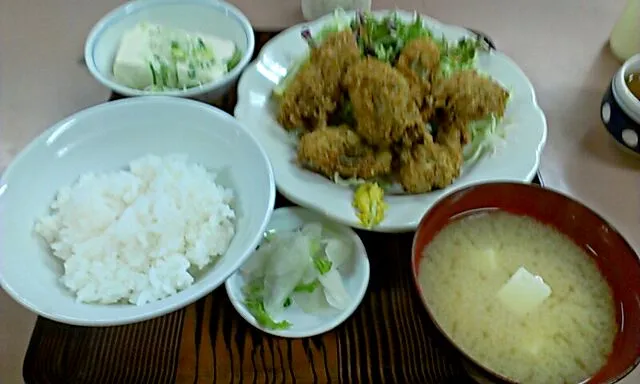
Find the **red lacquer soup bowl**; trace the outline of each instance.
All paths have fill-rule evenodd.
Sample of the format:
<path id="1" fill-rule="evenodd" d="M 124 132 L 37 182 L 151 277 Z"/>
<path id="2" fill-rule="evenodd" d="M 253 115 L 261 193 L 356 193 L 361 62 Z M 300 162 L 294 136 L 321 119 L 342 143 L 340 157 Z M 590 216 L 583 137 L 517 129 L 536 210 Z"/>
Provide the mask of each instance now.
<path id="1" fill-rule="evenodd" d="M 455 344 L 436 322 L 425 300 L 418 281 L 419 265 L 424 249 L 439 231 L 456 218 L 476 212 L 498 209 L 515 214 L 525 215 L 552 226 L 566 235 L 593 257 L 602 274 L 609 283 L 617 309 L 618 332 L 615 339 L 613 350 L 605 366 L 583 383 L 615 383 L 633 370 L 640 361 L 640 261 L 637 254 L 623 237 L 607 222 L 597 214 L 577 201 L 558 193 L 535 185 L 515 183 L 488 183 L 471 186 L 457 191 L 441 199 L 424 215 L 414 237 L 412 252 L 412 265 L 414 281 L 427 311 L 432 320 L 443 335 L 455 346 Z M 465 359 L 466 366 L 473 377 L 482 382 L 503 383 L 513 382 L 506 378 L 481 366 L 456 346 Z"/>

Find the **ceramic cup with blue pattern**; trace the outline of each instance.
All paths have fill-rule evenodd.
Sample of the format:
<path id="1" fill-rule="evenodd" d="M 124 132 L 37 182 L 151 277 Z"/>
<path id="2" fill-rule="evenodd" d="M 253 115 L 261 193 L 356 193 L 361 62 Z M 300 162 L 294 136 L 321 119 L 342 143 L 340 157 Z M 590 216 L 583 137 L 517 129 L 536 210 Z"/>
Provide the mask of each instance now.
<path id="1" fill-rule="evenodd" d="M 635 96 L 631 92 L 627 86 L 625 80 L 631 73 L 640 73 L 640 54 L 636 54 L 626 61 L 614 76 L 602 100 L 601 107 L 601 118 L 608 131 L 620 145 L 636 154 L 640 156 L 640 100 Z"/>

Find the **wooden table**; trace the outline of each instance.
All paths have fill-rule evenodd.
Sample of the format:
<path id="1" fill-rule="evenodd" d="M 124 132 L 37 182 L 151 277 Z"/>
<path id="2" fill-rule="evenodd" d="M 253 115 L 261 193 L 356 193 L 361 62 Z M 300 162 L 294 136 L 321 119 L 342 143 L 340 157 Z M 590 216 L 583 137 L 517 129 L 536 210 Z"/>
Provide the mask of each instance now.
<path id="1" fill-rule="evenodd" d="M 367 250 L 371 266 L 371 280 L 364 300 L 355 313 L 344 323 L 333 331 L 314 337 L 294 340 L 270 336 L 252 327 L 239 316 L 231 304 L 223 286 L 204 298 L 186 308 L 156 319 L 132 325 L 102 328 L 71 326 L 38 317 L 23 365 L 23 376 L 26 383 L 113 384 L 228 383 L 351 383 L 464 383 L 471 382 L 462 366 L 460 357 L 436 330 L 423 307 L 413 285 L 410 266 L 412 234 L 382 234 L 359 231 Z M 257 51 L 275 33 L 256 33 Z M 235 103 L 235 95 L 230 95 L 220 106 L 231 112 Z M 292 205 L 279 194 L 276 207 Z"/>

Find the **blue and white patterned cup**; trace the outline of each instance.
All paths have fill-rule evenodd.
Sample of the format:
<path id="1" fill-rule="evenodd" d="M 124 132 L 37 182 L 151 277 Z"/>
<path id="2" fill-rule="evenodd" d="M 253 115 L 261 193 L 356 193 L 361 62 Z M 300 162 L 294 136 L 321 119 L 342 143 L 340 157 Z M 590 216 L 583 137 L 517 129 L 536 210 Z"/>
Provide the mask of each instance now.
<path id="1" fill-rule="evenodd" d="M 608 131 L 618 143 L 635 154 L 640 156 L 640 100 L 635 96 L 631 92 L 627 86 L 625 80 L 630 73 L 636 73 L 640 72 L 640 54 L 636 54 L 626 61 L 614 76 L 606 92 L 603 97 L 601 105 L 601 119 Z"/>

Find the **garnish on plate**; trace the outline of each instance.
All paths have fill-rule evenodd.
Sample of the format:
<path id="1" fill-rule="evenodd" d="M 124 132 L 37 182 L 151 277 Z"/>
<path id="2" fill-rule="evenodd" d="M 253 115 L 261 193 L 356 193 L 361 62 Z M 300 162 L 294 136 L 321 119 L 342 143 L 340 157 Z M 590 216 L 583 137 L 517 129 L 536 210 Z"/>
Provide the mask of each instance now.
<path id="1" fill-rule="evenodd" d="M 317 313 L 328 310 L 344 310 L 351 299 L 344 285 L 340 269 L 353 255 L 353 244 L 323 228 L 321 224 L 313 222 L 292 231 L 271 231 L 259 247 L 240 270 L 246 283 L 243 289 L 245 306 L 259 324 L 265 328 L 280 330 L 291 328 L 292 324 L 286 320 L 274 320 L 282 317 L 286 308 L 296 305 L 308 313 Z"/>

